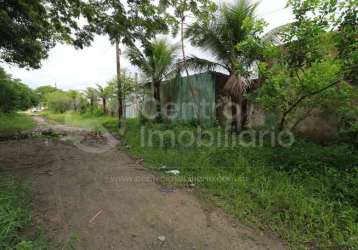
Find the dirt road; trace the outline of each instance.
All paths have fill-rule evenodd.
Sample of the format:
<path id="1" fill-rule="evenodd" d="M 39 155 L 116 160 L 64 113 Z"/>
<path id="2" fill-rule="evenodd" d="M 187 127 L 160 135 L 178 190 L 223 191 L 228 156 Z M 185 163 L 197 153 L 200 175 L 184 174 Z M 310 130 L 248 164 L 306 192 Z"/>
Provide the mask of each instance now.
<path id="1" fill-rule="evenodd" d="M 158 183 L 151 181 L 155 177 L 138 162 L 116 148 L 97 154 L 87 152 L 73 145 L 72 141 L 65 141 L 60 138 L 49 138 L 40 137 L 24 139 L 17 141 L 13 140 L 0 142 L 0 175 L 10 174 L 15 175 L 21 180 L 30 184 L 33 194 L 33 210 L 36 223 L 42 226 L 45 232 L 57 248 L 61 248 L 65 245 L 73 245 L 75 249 L 216 249 L 285 249 L 280 241 L 259 231 L 251 229 L 198 199 L 193 193 L 186 190 L 165 189 Z M 89 131 L 57 127 L 57 131 L 74 131 L 83 134 Z M 36 118 L 41 128 L 54 126 L 45 123 L 41 118 Z"/>

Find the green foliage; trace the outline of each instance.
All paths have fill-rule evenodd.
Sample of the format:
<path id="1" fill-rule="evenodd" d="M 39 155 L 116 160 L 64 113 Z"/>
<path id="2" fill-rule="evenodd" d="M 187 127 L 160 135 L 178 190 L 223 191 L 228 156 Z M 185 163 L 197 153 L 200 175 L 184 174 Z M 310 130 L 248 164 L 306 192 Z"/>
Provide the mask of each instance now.
<path id="1" fill-rule="evenodd" d="M 332 118 L 336 117 L 341 124 L 345 124 L 345 113 L 354 107 L 354 100 L 357 96 L 357 90 L 351 86 L 351 82 L 347 80 L 347 58 L 340 56 L 341 50 L 337 43 L 337 37 L 343 37 L 342 29 L 332 32 L 328 32 L 331 27 L 344 25 L 334 17 L 337 10 L 345 11 L 351 12 L 352 7 L 335 1 L 321 1 L 293 0 L 289 2 L 296 20 L 291 24 L 284 27 L 280 33 L 281 47 L 270 46 L 266 47 L 266 61 L 259 66 L 261 77 L 264 81 L 263 87 L 258 91 L 259 95 L 255 100 L 268 112 L 273 112 L 277 118 L 276 125 L 279 130 L 296 128 L 301 122 L 314 113 L 330 114 Z M 356 42 L 352 39 L 349 46 L 355 46 Z"/>
<path id="2" fill-rule="evenodd" d="M 169 29 L 168 23 L 172 21 L 166 13 L 163 13 L 155 1 L 127 1 L 126 7 L 121 1 L 102 1 L 99 5 L 103 6 L 103 8 L 107 10 L 99 22 L 98 28 L 100 29 L 102 33 L 108 34 L 112 43 L 121 42 L 130 47 L 135 47 L 135 41 L 140 41 L 144 43 L 155 37 L 159 33 L 167 33 Z"/>
<path id="3" fill-rule="evenodd" d="M 243 97 L 243 92 L 250 89 L 250 79 L 254 76 L 252 69 L 256 61 L 262 57 L 264 45 L 260 38 L 262 32 L 265 25 L 264 20 L 255 18 L 255 11 L 257 7 L 257 3 L 253 4 L 245 0 L 238 0 L 231 4 L 222 4 L 219 8 L 217 15 L 213 15 L 209 20 L 200 18 L 191 25 L 186 31 L 186 35 L 194 45 L 210 51 L 215 57 L 215 61 L 204 60 L 193 57 L 187 60 L 189 66 L 193 66 L 194 69 L 214 69 L 218 68 L 223 69 L 230 74 L 230 79 L 226 84 L 225 91 L 234 103 L 239 104 Z M 247 110 L 242 104 L 241 109 L 242 119 L 234 119 L 233 124 L 234 129 L 238 131 L 247 127 Z"/>
<path id="4" fill-rule="evenodd" d="M 83 95 L 83 94 L 77 91 L 73 90 L 68 90 L 70 91 L 60 91 L 50 92 L 45 95 L 45 101 L 49 110 L 53 112 L 63 113 L 67 111 L 85 112 L 87 110 L 88 106 L 87 101 Z"/>
<path id="5" fill-rule="evenodd" d="M 93 38 L 93 33 L 97 31 L 96 25 L 104 11 L 98 1 L 75 1 L 59 0 L 55 1 L 49 0 L 44 1 L 38 0 L 28 1 L 18 0 L 12 1 L 1 1 L 0 6 L 0 32 L 2 35 L 0 39 L 0 48 L 1 50 L 0 59 L 9 63 L 14 63 L 22 67 L 40 68 L 40 61 L 48 56 L 48 51 L 59 41 L 63 41 L 74 45 L 80 48 L 88 44 Z M 87 21 L 86 25 L 80 26 L 77 21 L 80 17 Z"/>
<path id="6" fill-rule="evenodd" d="M 344 61 L 345 80 L 353 84 L 358 85 L 358 42 L 357 37 L 358 29 L 357 4 L 355 0 L 351 0 L 341 2 L 338 8 L 341 14 L 339 18 L 335 19 L 334 23 L 338 31 L 335 34 L 335 42 L 338 49 L 338 53 L 339 57 Z"/>
<path id="7" fill-rule="evenodd" d="M 177 35 L 179 30 L 179 26 L 181 26 L 180 30 L 183 32 L 183 26 L 187 18 L 194 16 L 199 19 L 207 21 L 213 16 L 211 16 L 217 9 L 215 2 L 208 0 L 160 0 L 159 6 L 162 11 L 170 7 L 174 7 L 174 18 L 170 14 L 169 17 L 170 23 L 172 27 L 172 32 L 173 36 Z"/>
<path id="8" fill-rule="evenodd" d="M 29 200 L 27 194 L 27 190 L 22 186 L 15 182 L 13 178 L 6 178 L 2 177 L 0 180 L 0 249 L 19 249 L 23 250 L 28 249 L 47 249 L 46 243 L 39 235 L 35 235 L 34 239 L 29 239 L 23 235 L 23 231 L 31 226 L 31 219 L 28 206 Z"/>
<path id="9" fill-rule="evenodd" d="M 154 82 L 162 81 L 167 74 L 172 71 L 173 64 L 176 58 L 176 55 L 178 48 L 176 45 L 170 45 L 166 40 L 162 39 L 163 40 L 155 40 L 145 45 L 143 52 L 136 48 L 132 48 L 128 50 L 127 55 L 129 59 L 132 64 L 138 66 L 143 73 Z"/>
<path id="10" fill-rule="evenodd" d="M 21 110 L 25 110 L 36 105 L 37 103 L 37 99 L 33 91 L 19 80 L 11 78 L 11 76 L 7 75 L 5 71 L 0 67 L 0 113 L 5 112 L 9 112 Z"/>
<path id="11" fill-rule="evenodd" d="M 265 111 L 275 113 L 277 117 L 276 123 L 281 129 L 285 128 L 290 129 L 295 128 L 289 126 L 296 126 L 302 121 L 310 115 L 312 111 L 319 110 L 322 112 L 325 110 L 330 110 L 332 115 L 340 115 L 340 109 L 348 108 L 352 106 L 353 94 L 354 90 L 351 86 L 344 82 L 340 82 L 340 72 L 341 66 L 338 60 L 327 59 L 323 61 L 319 61 L 312 63 L 311 67 L 299 72 L 298 75 L 291 75 L 291 68 L 287 67 L 284 63 L 274 65 L 268 70 L 265 64 L 261 64 L 260 69 L 260 75 L 266 78 L 265 83 L 258 91 L 259 95 L 255 99 Z M 285 124 L 278 124 L 283 121 Z"/>
<path id="12" fill-rule="evenodd" d="M 296 20 L 292 25 L 296 32 L 291 31 L 288 40 L 292 40 L 292 38 L 298 38 L 293 45 L 289 47 L 292 64 L 296 61 L 297 66 L 302 66 L 305 59 L 307 63 L 309 60 L 313 61 L 318 59 L 321 55 L 314 52 L 319 51 L 320 44 L 317 35 L 325 31 L 331 31 L 336 51 L 337 57 L 342 60 L 343 64 L 344 79 L 351 84 L 357 84 L 358 62 L 358 43 L 356 36 L 358 30 L 357 3 L 355 0 L 343 0 L 331 1 L 321 0 L 315 1 L 309 0 L 292 0 L 288 2 L 292 7 Z M 291 56 L 295 53 L 294 57 Z"/>
<path id="13" fill-rule="evenodd" d="M 277 232 L 283 239 L 288 241 L 292 249 L 355 249 L 357 242 L 355 237 L 358 233 L 357 220 L 357 193 L 355 189 L 358 178 L 357 168 L 358 164 L 357 151 L 348 146 L 325 146 L 299 141 L 290 148 L 254 147 L 233 146 L 229 147 L 222 147 L 215 144 L 209 147 L 185 146 L 178 146 L 172 147 L 166 138 L 167 147 L 158 147 L 159 143 L 150 146 L 141 144 L 141 127 L 136 120 L 127 122 L 128 128 L 122 141 L 127 144 L 131 154 L 143 158 L 153 169 L 158 170 L 164 165 L 169 169 L 176 169 L 180 171 L 180 175 L 205 190 L 216 203 L 242 220 Z M 146 128 L 165 133 L 167 129 L 172 129 L 171 125 L 146 123 Z M 180 126 L 178 130 L 192 131 L 193 127 L 186 127 Z"/>
<path id="14" fill-rule="evenodd" d="M 131 75 L 124 71 L 122 71 L 120 75 L 120 79 L 115 78 L 107 83 L 106 88 L 105 86 L 105 91 L 107 91 L 109 97 L 116 97 L 118 92 L 118 86 L 122 87 L 121 88 L 120 91 L 122 94 L 122 96 L 127 97 L 136 91 L 137 91 L 138 87 L 136 84 L 136 79 L 131 76 Z M 119 82 L 121 84 L 118 84 L 118 80 Z"/>
<path id="15" fill-rule="evenodd" d="M 94 0 L 89 1 L 79 0 L 74 1 L 62 0 L 47 0 L 43 1 L 39 0 L 28 1 L 20 0 L 2 1 L 0 4 L 0 32 L 2 35 L 0 39 L 0 48 L 1 50 L 0 59 L 6 62 L 16 64 L 22 67 L 39 68 L 41 64 L 41 60 L 48 57 L 48 51 L 55 46 L 57 42 L 65 42 L 79 48 L 90 45 L 94 37 L 94 34 L 107 34 L 112 42 L 122 42 L 129 46 L 134 46 L 136 40 L 145 41 L 153 37 L 159 32 L 168 32 L 168 26 L 166 21 L 170 21 L 167 15 L 162 13 L 154 1 L 124 1 Z M 80 18 L 85 21 L 80 24 L 78 21 Z"/>
<path id="16" fill-rule="evenodd" d="M 338 134 L 341 141 L 347 142 L 352 144 L 358 147 L 358 107 L 357 103 L 358 97 L 358 90 L 356 87 L 354 92 L 353 90 L 353 92 L 355 101 L 352 102 L 353 107 L 351 107 L 340 109 L 341 122 L 341 126 Z"/>
<path id="17" fill-rule="evenodd" d="M 108 98 L 111 94 L 112 89 L 109 88 L 109 86 L 103 87 L 101 85 L 97 84 L 97 90 L 96 90 L 98 94 L 98 95 L 100 98 L 104 98 L 104 99 Z"/>
<path id="18" fill-rule="evenodd" d="M 90 129 L 97 129 L 101 128 L 104 124 L 117 124 L 114 126 L 118 127 L 117 122 L 118 122 L 116 118 L 108 116 L 102 115 L 104 114 L 100 111 L 91 111 L 93 112 L 79 113 L 74 112 L 60 113 L 56 113 L 48 112 L 41 114 L 43 115 L 49 119 L 57 122 L 64 123 L 74 126 L 87 128 Z"/>
<path id="19" fill-rule="evenodd" d="M 259 20 L 255 19 L 254 14 L 257 4 L 250 5 L 247 1 L 239 0 L 232 4 L 223 4 L 219 9 L 218 14 L 209 20 L 205 20 L 199 19 L 188 28 L 186 35 L 191 41 L 193 45 L 201 47 L 210 51 L 214 54 L 217 60 L 217 66 L 219 65 L 231 74 L 235 72 L 238 65 L 243 64 L 248 68 L 254 59 L 258 56 L 255 48 L 258 42 L 257 37 L 262 31 L 264 24 L 263 20 Z"/>
<path id="20" fill-rule="evenodd" d="M 66 92 L 69 97 L 70 97 L 71 101 L 71 110 L 75 111 L 76 112 L 85 112 L 87 107 L 87 101 L 82 93 L 78 91 L 74 90 L 70 90 Z"/>
<path id="21" fill-rule="evenodd" d="M 48 108 L 49 110 L 54 112 L 63 113 L 67 111 L 71 110 L 72 106 L 71 103 L 72 99 L 71 98 L 67 93 L 60 91 L 56 91 L 58 92 L 53 92 L 46 95 L 46 97 Z"/>
<path id="22" fill-rule="evenodd" d="M 90 103 L 90 109 L 95 109 L 97 104 L 97 100 L 98 94 L 96 89 L 91 87 L 88 87 L 85 92 L 85 94 Z"/>
<path id="23" fill-rule="evenodd" d="M 46 105 L 46 96 L 47 94 L 60 91 L 58 88 L 48 85 L 46 86 L 42 86 L 35 89 L 34 91 L 37 96 L 40 103 L 44 105 Z"/>
<path id="24" fill-rule="evenodd" d="M 145 44 L 143 53 L 137 48 L 133 47 L 128 51 L 127 55 L 131 63 L 139 67 L 141 71 L 145 74 L 145 76 L 151 80 L 153 91 L 155 102 L 156 100 L 157 119 L 161 121 L 161 109 L 160 90 L 161 82 L 170 75 L 177 71 L 176 70 L 174 64 L 176 58 L 176 54 L 178 50 L 178 46 L 168 44 L 168 42 L 163 39 L 161 40 L 155 40 L 146 44 Z"/>
<path id="25" fill-rule="evenodd" d="M 28 131 L 34 128 L 35 127 L 35 123 L 32 119 L 32 118 L 26 115 L 18 113 L 0 113 L 0 136 L 4 136 L 15 135 L 20 132 L 24 131 Z"/>

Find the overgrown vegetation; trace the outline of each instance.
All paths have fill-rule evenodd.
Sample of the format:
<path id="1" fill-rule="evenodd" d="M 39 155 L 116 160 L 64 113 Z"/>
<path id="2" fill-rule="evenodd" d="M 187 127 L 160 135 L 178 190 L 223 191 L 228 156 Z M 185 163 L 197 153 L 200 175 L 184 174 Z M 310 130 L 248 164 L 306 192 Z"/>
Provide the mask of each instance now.
<path id="1" fill-rule="evenodd" d="M 358 243 L 355 237 L 358 232 L 357 222 L 358 218 L 358 196 L 356 190 L 358 175 L 358 151 L 350 144 L 328 145 L 324 146 L 299 139 L 293 146 L 287 148 L 279 147 L 272 147 L 268 143 L 261 147 L 247 147 L 237 144 L 230 144 L 227 148 L 216 142 L 209 146 L 198 147 L 196 143 L 191 146 L 184 146 L 178 142 L 176 138 L 173 145 L 171 139 L 165 133 L 172 130 L 176 136 L 182 131 L 191 131 L 197 136 L 197 140 L 206 141 L 205 135 L 198 133 L 196 128 L 185 125 L 171 124 L 146 123 L 145 128 L 147 132 L 151 130 L 160 133 L 153 136 L 152 145 L 140 143 L 143 137 L 149 139 L 140 132 L 143 125 L 137 120 L 128 120 L 127 129 L 122 141 L 131 154 L 144 159 L 153 170 L 162 171 L 162 167 L 166 166 L 165 171 L 175 169 L 180 171 L 180 179 L 169 179 L 176 184 L 183 185 L 194 184 L 202 190 L 203 194 L 230 213 L 249 224 L 271 230 L 277 233 L 295 249 L 308 249 L 312 248 L 327 249 L 354 249 Z M 103 125 L 116 135 L 118 127 L 115 118 L 91 113 L 84 114 L 72 113 L 60 114 L 46 113 L 49 119 L 68 124 L 90 128 Z M 224 138 L 225 134 L 220 128 L 211 128 L 210 132 L 221 132 L 220 136 Z M 161 140 L 159 134 L 163 135 L 163 144 Z M 225 139 L 218 137 L 221 142 Z"/>
<path id="2" fill-rule="evenodd" d="M 28 131 L 35 127 L 35 124 L 33 120 L 28 116 L 24 114 L 18 113 L 11 113 L 7 114 L 3 113 L 0 113 L 0 136 L 4 136 L 15 135 L 20 133 L 24 131 Z"/>
<path id="3" fill-rule="evenodd" d="M 0 249 L 17 249 L 21 250 L 30 249 L 48 249 L 47 243 L 41 235 L 42 234 L 36 234 L 33 229 L 31 233 L 32 236 L 26 236 L 25 231 L 29 229 L 32 225 L 29 209 L 29 199 L 27 190 L 21 185 L 16 182 L 13 178 L 7 177 L 8 178 L 2 177 L 0 179 Z"/>
<path id="4" fill-rule="evenodd" d="M 131 48 L 128 52 L 128 56 L 132 64 L 140 68 L 140 69 L 151 82 L 153 91 L 153 97 L 155 101 L 156 110 L 157 114 L 157 120 L 162 121 L 161 99 L 161 82 L 173 71 L 172 67 L 176 59 L 178 48 L 176 45 L 170 45 L 167 41 L 163 39 L 154 41 L 146 45 L 143 53 L 137 48 Z"/>
<path id="5" fill-rule="evenodd" d="M 230 99 L 233 104 L 231 112 L 233 117 L 232 121 L 232 129 L 238 132 L 247 129 L 248 117 L 248 113 L 247 102 L 244 97 L 245 92 L 250 90 L 252 84 L 250 81 L 254 75 L 252 68 L 259 59 L 260 61 L 263 48 L 263 43 L 260 37 L 266 24 L 263 19 L 256 18 L 255 13 L 258 4 L 243 0 L 238 0 L 231 3 L 224 3 L 219 7 L 217 12 L 213 17 L 208 19 L 201 17 L 188 28 L 186 32 L 186 37 L 188 37 L 193 45 L 208 50 L 214 55 L 215 61 L 192 57 L 187 60 L 188 66 L 193 69 L 208 69 L 215 70 L 219 69 L 229 74 L 230 78 L 225 85 L 226 96 Z"/>
<path id="6" fill-rule="evenodd" d="M 13 78 L 9 75 L 0 67 L 0 113 L 7 113 L 20 110 L 25 110 L 37 104 L 37 97 L 29 87 L 24 84 L 19 80 Z"/>
<path id="7" fill-rule="evenodd" d="M 294 130 L 306 119 L 318 114 L 327 121 L 324 117 L 334 117 L 338 124 L 338 129 L 348 126 L 354 127 L 357 120 L 358 115 L 354 101 L 358 98 L 358 90 L 354 85 L 351 72 L 354 68 L 350 59 L 340 56 L 344 51 L 354 58 L 358 42 L 353 39 L 345 44 L 351 49 L 345 49 L 341 47 L 342 40 L 336 38 L 350 36 L 357 31 L 356 21 L 352 20 L 354 5 L 350 1 L 338 3 L 334 1 L 310 1 L 292 0 L 288 2 L 292 9 L 296 22 L 283 26 L 277 35 L 278 42 L 266 46 L 266 55 L 259 65 L 259 74 L 264 81 L 261 88 L 257 90 L 259 95 L 253 98 L 265 111 L 270 112 L 276 117 L 275 126 L 278 130 Z M 350 69 L 347 64 L 351 65 Z"/>
<path id="8" fill-rule="evenodd" d="M 208 192 L 210 197 L 228 211 L 244 221 L 268 228 L 276 232 L 295 249 L 307 248 L 330 249 L 354 249 L 358 244 L 356 236 L 358 232 L 357 222 L 358 218 L 358 196 L 356 190 L 358 175 L 358 152 L 348 145 L 338 145 L 324 146 L 299 140 L 290 148 L 263 146 L 265 147 L 222 147 L 215 145 L 209 147 L 181 146 L 171 147 L 169 142 L 163 144 L 168 147 L 159 147 L 159 138 L 154 136 L 154 147 L 141 146 L 140 124 L 134 119 L 128 123 L 128 129 L 124 138 L 128 146 L 130 153 L 143 158 L 156 170 L 165 165 L 167 170 L 176 169 L 189 180 Z M 195 130 L 194 128 L 161 124 L 148 124 L 146 128 L 164 132 L 168 130 L 174 130 L 177 134 L 182 130 Z"/>
<path id="9" fill-rule="evenodd" d="M 99 110 L 95 111 L 86 113 L 81 113 L 83 114 L 72 112 L 60 113 L 44 112 L 41 114 L 50 120 L 74 126 L 97 130 L 103 126 L 103 124 L 111 124 L 116 123 L 117 119 L 114 117 L 102 115 L 104 114 Z"/>

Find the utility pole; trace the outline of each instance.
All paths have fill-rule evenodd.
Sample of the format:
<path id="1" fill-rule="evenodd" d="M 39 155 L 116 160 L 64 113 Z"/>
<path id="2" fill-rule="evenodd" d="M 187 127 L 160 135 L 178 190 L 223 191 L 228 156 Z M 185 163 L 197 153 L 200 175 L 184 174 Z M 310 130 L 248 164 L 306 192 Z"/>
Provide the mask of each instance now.
<path id="1" fill-rule="evenodd" d="M 121 71 L 120 73 L 121 68 L 120 61 L 121 54 L 121 50 L 119 47 L 119 43 L 117 39 L 116 44 L 116 57 L 117 75 L 117 91 L 118 109 L 118 117 L 119 121 L 121 120 L 123 113 L 123 104 L 121 80 L 121 75 L 120 77 Z"/>

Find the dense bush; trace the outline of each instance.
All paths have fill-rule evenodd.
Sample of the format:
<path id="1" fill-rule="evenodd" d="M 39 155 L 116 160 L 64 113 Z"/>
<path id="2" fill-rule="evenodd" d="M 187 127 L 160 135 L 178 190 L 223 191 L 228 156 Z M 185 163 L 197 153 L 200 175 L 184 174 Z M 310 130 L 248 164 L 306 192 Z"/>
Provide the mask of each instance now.
<path id="1" fill-rule="evenodd" d="M 98 112 L 103 113 L 96 107 L 92 107 L 88 102 L 85 97 L 81 92 L 74 90 L 65 91 L 59 90 L 55 91 L 51 88 L 45 87 L 45 96 L 43 99 L 42 103 L 46 105 L 50 111 L 57 113 L 63 113 L 69 111 L 79 112 L 83 113 L 91 111 L 92 112 Z"/>
<path id="2" fill-rule="evenodd" d="M 7 113 L 14 111 L 21 110 L 25 110 L 36 105 L 37 104 L 37 100 L 36 96 L 31 89 L 24 84 L 19 81 L 20 80 L 12 79 L 0 66 L 0 112 Z"/>
<path id="3" fill-rule="evenodd" d="M 40 104 L 41 103 L 43 105 L 47 105 L 47 101 L 46 96 L 51 93 L 59 91 L 61 91 L 55 87 L 51 86 L 43 86 L 36 88 L 34 91 L 38 98 Z"/>
<path id="4" fill-rule="evenodd" d="M 70 96 L 66 93 L 61 91 L 56 91 L 58 92 L 54 92 L 47 94 L 46 98 L 48 107 L 49 110 L 54 112 L 63 113 L 67 111 L 71 110 L 72 106 L 71 104 L 71 100 Z"/>

